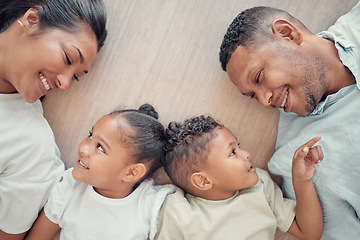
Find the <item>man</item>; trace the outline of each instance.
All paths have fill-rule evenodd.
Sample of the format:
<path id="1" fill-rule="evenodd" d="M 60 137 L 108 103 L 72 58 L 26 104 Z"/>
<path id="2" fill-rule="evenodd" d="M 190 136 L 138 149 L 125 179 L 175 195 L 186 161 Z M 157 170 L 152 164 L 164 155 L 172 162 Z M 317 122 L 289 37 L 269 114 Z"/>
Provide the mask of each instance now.
<path id="1" fill-rule="evenodd" d="M 360 186 L 357 182 L 360 178 L 360 16 L 360 2 L 349 13 L 343 16 L 327 31 L 314 35 L 298 20 L 282 10 L 264 7 L 258 7 L 246 10 L 237 16 L 229 27 L 220 49 L 220 60 L 223 70 L 227 71 L 230 79 L 244 95 L 257 99 L 262 106 L 280 108 L 280 115 L 276 151 L 268 165 L 271 172 L 283 177 L 283 189 L 286 197 L 295 198 L 291 176 L 291 155 L 305 140 L 318 135 L 322 136 L 321 144 L 325 157 L 324 161 L 316 169 L 313 180 L 323 208 L 325 221 L 323 239 L 355 239 L 360 236 Z"/>

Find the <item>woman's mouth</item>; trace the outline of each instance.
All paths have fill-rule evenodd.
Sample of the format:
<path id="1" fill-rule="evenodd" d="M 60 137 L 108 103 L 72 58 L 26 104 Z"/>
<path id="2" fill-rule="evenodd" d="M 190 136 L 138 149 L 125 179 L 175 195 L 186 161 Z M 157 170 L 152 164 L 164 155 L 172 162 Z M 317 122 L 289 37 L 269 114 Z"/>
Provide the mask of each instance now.
<path id="1" fill-rule="evenodd" d="M 45 76 L 44 76 L 40 71 L 39 76 L 43 85 L 48 92 L 50 90 L 50 86 Z"/>

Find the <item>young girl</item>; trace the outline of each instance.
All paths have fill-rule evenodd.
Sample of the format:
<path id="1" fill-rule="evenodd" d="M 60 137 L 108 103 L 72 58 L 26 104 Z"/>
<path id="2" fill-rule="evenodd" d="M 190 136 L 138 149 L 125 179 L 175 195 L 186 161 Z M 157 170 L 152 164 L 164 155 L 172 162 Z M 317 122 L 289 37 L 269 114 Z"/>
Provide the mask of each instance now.
<path id="1" fill-rule="evenodd" d="M 99 119 L 90 131 L 88 136 L 78 145 L 78 159 L 74 168 L 68 169 L 65 173 L 62 180 L 53 189 L 49 199 L 26 239 L 31 240 L 52 239 L 61 227 L 60 240 L 105 239 L 153 239 L 157 228 L 158 213 L 166 195 L 174 190 L 171 185 L 159 186 L 153 186 L 153 180 L 146 179 L 159 167 L 160 160 L 164 157 L 164 129 L 161 123 L 156 120 L 158 116 L 152 106 L 145 104 L 137 110 L 127 110 L 115 111 Z"/>
<path id="2" fill-rule="evenodd" d="M 201 116 L 186 120 L 183 124 L 171 122 L 166 132 L 167 138 L 166 150 L 167 150 L 164 166 L 170 178 L 179 188 L 175 193 L 168 196 L 162 208 L 159 223 L 159 230 L 156 236 L 158 240 L 203 239 L 274 239 L 276 228 L 302 239 L 318 239 L 322 236 L 323 224 L 323 218 L 321 206 L 312 181 L 312 177 L 317 163 L 323 159 L 323 154 L 320 146 L 312 146 L 321 139 L 317 137 L 307 142 L 296 151 L 293 158 L 293 184 L 295 189 L 297 200 L 284 199 L 281 190 L 272 180 L 266 171 L 255 168 L 250 159 L 250 154 L 239 147 L 237 140 L 230 130 L 218 123 L 209 116 Z"/>

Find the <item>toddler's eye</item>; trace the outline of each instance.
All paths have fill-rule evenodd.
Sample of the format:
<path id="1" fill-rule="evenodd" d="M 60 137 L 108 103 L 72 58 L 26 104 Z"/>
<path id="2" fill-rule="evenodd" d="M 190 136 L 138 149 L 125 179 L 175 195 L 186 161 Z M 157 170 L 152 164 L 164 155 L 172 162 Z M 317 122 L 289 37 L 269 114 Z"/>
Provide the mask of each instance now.
<path id="1" fill-rule="evenodd" d="M 102 144 L 98 144 L 97 147 L 97 149 L 103 152 L 104 152 L 104 150 L 102 146 L 100 145 Z"/>
<path id="2" fill-rule="evenodd" d="M 235 150 L 234 148 L 230 154 L 230 156 L 232 156 L 236 154 Z"/>
<path id="3" fill-rule="evenodd" d="M 92 134 L 89 130 L 88 138 L 91 139 L 92 139 Z"/>

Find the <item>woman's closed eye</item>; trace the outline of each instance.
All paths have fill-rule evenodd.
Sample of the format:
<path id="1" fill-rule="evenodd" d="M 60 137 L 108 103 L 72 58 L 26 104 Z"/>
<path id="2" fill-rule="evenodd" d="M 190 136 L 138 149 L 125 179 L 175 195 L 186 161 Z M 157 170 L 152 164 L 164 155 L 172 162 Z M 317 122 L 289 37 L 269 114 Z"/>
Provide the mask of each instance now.
<path id="1" fill-rule="evenodd" d="M 66 60 L 66 62 L 68 65 L 72 65 L 72 62 L 68 54 L 65 53 L 67 52 L 64 52 Z M 75 74 L 74 73 L 73 78 L 74 80 L 79 81 L 79 77 Z"/>
<path id="2" fill-rule="evenodd" d="M 68 65 L 72 65 L 72 62 L 67 54 L 64 52 L 66 58 L 66 62 Z"/>

